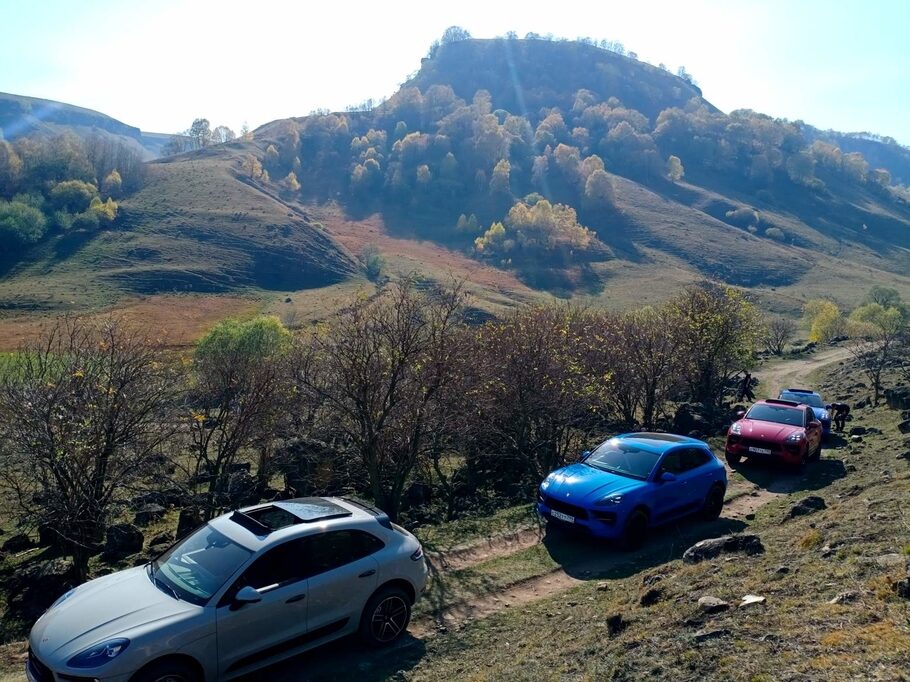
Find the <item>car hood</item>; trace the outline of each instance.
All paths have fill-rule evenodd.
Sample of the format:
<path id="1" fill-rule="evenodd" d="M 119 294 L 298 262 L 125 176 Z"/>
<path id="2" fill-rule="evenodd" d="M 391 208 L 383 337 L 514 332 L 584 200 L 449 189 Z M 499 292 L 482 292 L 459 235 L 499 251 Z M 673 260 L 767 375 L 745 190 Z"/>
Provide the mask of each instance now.
<path id="1" fill-rule="evenodd" d="M 61 604 L 48 610 L 35 624 L 30 635 L 30 646 L 44 662 L 65 663 L 71 657 L 90 647 L 116 637 L 130 638 L 147 631 L 151 624 L 160 625 L 200 613 L 203 608 L 184 601 L 180 601 L 158 589 L 149 578 L 145 566 L 122 571 L 89 582 L 79 587 Z"/>
<path id="2" fill-rule="evenodd" d="M 827 409 L 819 407 L 812 407 L 813 412 L 816 418 L 820 421 L 829 417 L 829 413 L 828 413 Z"/>
<path id="3" fill-rule="evenodd" d="M 559 469 L 548 475 L 541 487 L 545 494 L 561 501 L 572 503 L 594 503 L 608 494 L 625 493 L 643 486 L 646 482 L 603 471 L 581 463 L 575 463 Z"/>
<path id="4" fill-rule="evenodd" d="M 803 430 L 804 427 L 781 424 L 773 422 L 747 419 L 743 419 L 738 422 L 741 426 L 741 436 L 743 437 L 774 442 L 779 442 L 784 440 L 793 433 Z"/>

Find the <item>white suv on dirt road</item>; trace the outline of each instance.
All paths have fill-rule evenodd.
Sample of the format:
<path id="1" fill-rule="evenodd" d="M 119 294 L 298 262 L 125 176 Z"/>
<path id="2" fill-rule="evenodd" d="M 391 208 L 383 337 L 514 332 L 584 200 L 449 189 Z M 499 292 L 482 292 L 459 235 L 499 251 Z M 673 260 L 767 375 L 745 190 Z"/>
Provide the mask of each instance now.
<path id="1" fill-rule="evenodd" d="M 35 624 L 30 634 L 27 676 L 31 682 L 89 681 L 106 682 L 199 682 L 231 679 L 356 631 L 371 645 L 390 645 L 408 628 L 412 605 L 425 587 L 427 572 L 422 547 L 415 537 L 390 521 L 385 514 L 361 502 L 345 498 L 302 498 L 245 508 L 209 521 L 151 563 L 93 580 L 63 595 Z"/>

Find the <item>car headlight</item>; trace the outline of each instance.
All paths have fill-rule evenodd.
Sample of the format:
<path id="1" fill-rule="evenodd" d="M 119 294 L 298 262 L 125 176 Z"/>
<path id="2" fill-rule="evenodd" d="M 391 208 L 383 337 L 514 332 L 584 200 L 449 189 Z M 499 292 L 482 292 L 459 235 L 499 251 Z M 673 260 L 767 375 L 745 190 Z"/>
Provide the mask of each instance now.
<path id="1" fill-rule="evenodd" d="M 123 638 L 116 638 L 104 642 L 82 652 L 71 658 L 67 663 L 68 667 L 79 668 L 95 668 L 104 665 L 124 652 L 129 645 L 130 640 Z"/>
<path id="2" fill-rule="evenodd" d="M 738 422 L 734 422 L 730 428 L 730 435 L 741 435 L 742 431 L 742 425 Z"/>
<path id="3" fill-rule="evenodd" d="M 801 442 L 805 437 L 804 432 L 795 432 L 787 437 L 786 441 L 790 443 L 794 443 Z"/>
<path id="4" fill-rule="evenodd" d="M 623 494 L 611 494 L 598 501 L 597 504 L 603 506 L 617 505 L 621 503 L 623 499 Z"/>

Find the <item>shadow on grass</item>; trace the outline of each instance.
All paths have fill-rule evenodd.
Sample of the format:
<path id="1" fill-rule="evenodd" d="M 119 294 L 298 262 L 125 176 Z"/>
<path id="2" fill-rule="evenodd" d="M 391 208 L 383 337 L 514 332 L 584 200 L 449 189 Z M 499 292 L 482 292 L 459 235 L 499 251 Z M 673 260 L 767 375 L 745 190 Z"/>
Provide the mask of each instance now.
<path id="1" fill-rule="evenodd" d="M 543 543 L 551 556 L 570 577 L 582 580 L 596 580 L 625 578 L 646 569 L 655 567 L 680 558 L 687 549 L 700 540 L 740 532 L 748 526 L 740 520 L 721 518 L 710 522 L 684 520 L 677 524 L 670 524 L 651 530 L 643 547 L 633 551 L 627 551 L 613 543 L 593 538 L 560 526 L 549 527 Z"/>
<path id="2" fill-rule="evenodd" d="M 355 636 L 345 637 L 318 648 L 238 679 L 238 682 L 314 682 L 323 681 L 340 682 L 348 680 L 362 682 L 369 682 L 389 679 L 401 671 L 407 671 L 416 666 L 425 654 L 426 648 L 424 642 L 406 633 L 393 646 L 378 650 L 367 647 Z"/>
<path id="3" fill-rule="evenodd" d="M 734 468 L 736 472 L 752 483 L 770 492 L 784 494 L 802 491 L 811 491 L 823 489 L 835 481 L 845 477 L 847 473 L 843 460 L 831 458 L 825 458 L 823 453 L 823 458 L 816 462 L 808 462 L 803 473 L 797 473 L 794 469 L 775 462 L 751 462 L 748 458 Z"/>

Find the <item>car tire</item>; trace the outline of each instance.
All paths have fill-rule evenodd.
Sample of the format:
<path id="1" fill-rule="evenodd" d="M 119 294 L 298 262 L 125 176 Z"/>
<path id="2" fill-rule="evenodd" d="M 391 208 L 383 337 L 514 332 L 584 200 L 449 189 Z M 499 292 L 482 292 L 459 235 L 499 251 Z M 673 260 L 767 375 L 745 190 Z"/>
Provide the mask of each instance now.
<path id="1" fill-rule="evenodd" d="M 715 483 L 709 491 L 705 499 L 702 511 L 702 515 L 705 520 L 714 520 L 720 517 L 723 509 L 725 490 L 723 486 Z"/>
<path id="2" fill-rule="evenodd" d="M 191 664 L 180 660 L 162 660 L 148 666 L 131 678 L 130 682 L 199 682 L 200 679 L 198 673 Z"/>
<path id="3" fill-rule="evenodd" d="M 725 454 L 727 463 L 732 467 L 735 467 L 740 464 L 741 460 L 741 455 L 733 453 L 727 452 Z"/>
<path id="4" fill-rule="evenodd" d="M 359 633 L 364 642 L 373 647 L 382 647 L 392 645 L 407 629 L 411 615 L 411 600 L 404 590 L 390 586 L 381 589 L 372 596 L 364 609 L 361 619 Z"/>
<path id="5" fill-rule="evenodd" d="M 642 509 L 637 509 L 632 512 L 626 521 L 623 531 L 622 540 L 622 546 L 627 550 L 633 550 L 641 547 L 645 541 L 647 534 L 649 522 L 647 514 Z"/>
<path id="6" fill-rule="evenodd" d="M 823 447 L 822 441 L 820 440 L 818 445 L 816 449 L 810 459 L 812 461 L 818 461 L 821 459 Z"/>

